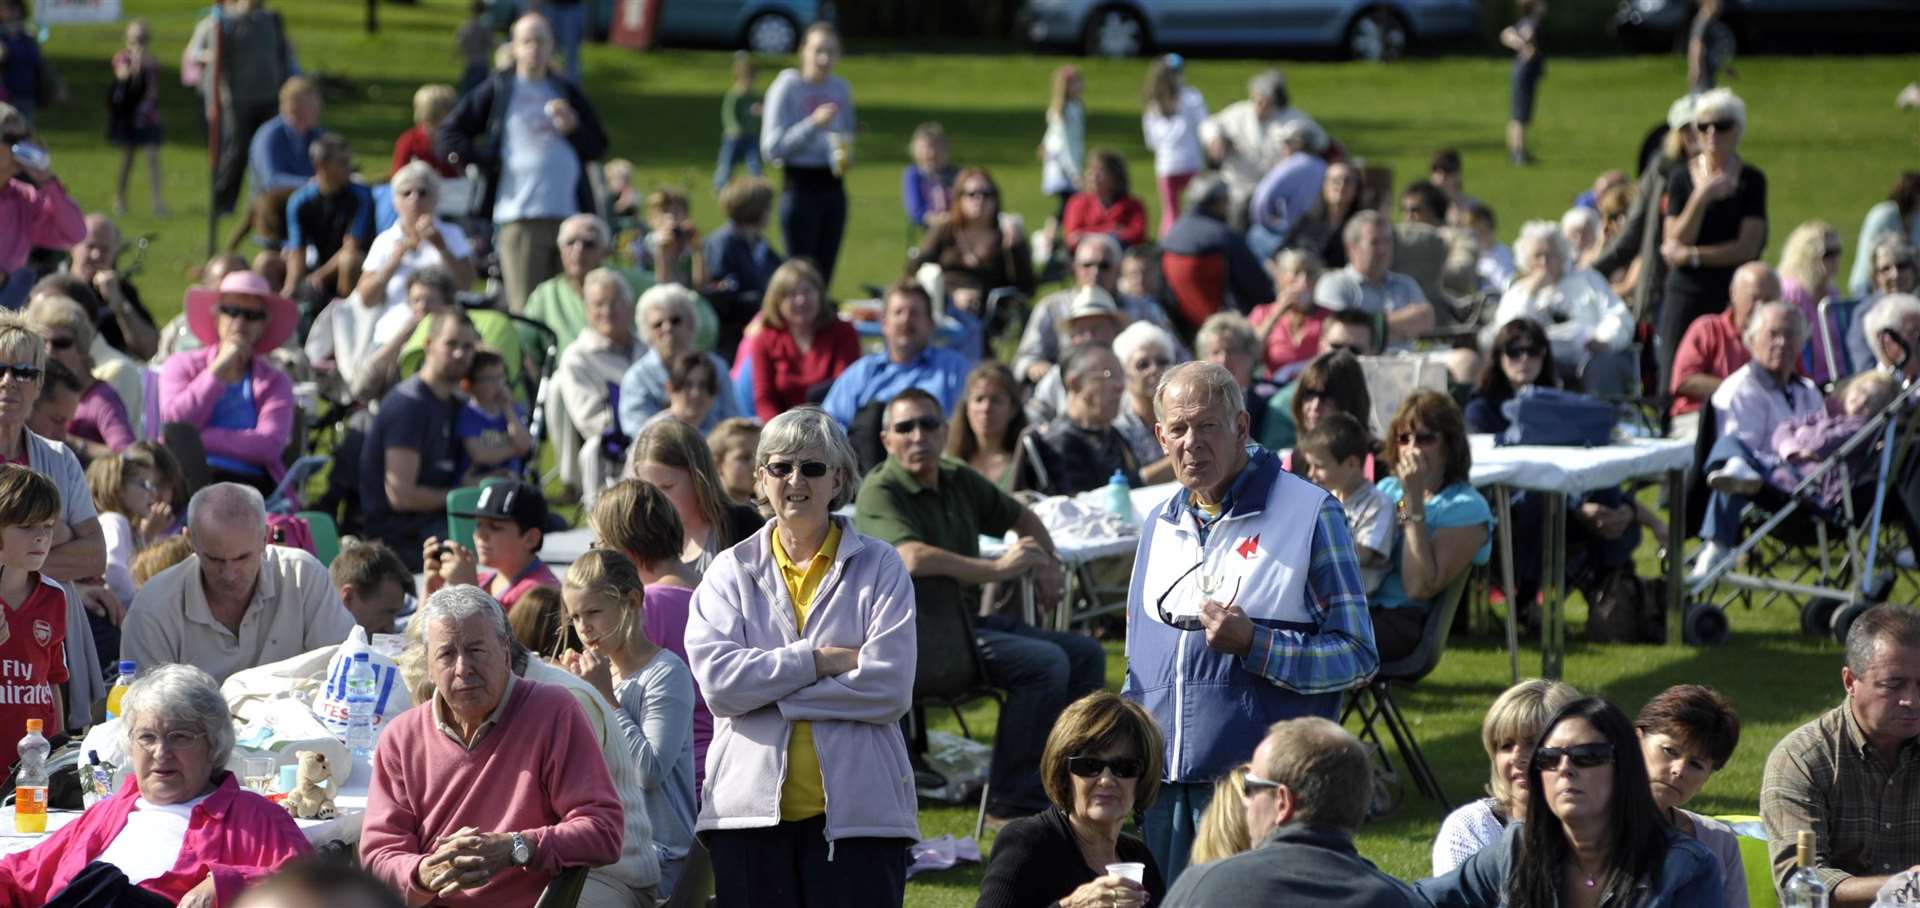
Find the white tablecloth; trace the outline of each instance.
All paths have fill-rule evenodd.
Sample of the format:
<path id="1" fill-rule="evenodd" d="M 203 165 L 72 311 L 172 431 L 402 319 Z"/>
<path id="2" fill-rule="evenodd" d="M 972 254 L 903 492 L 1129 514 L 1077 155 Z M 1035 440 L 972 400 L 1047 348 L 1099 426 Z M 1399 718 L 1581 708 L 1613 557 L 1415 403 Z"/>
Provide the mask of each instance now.
<path id="1" fill-rule="evenodd" d="M 1139 538 L 1137 529 L 1116 537 L 1089 538 L 1076 533 L 1074 527 L 1049 527 L 1049 533 L 1062 560 L 1069 565 L 1076 566 L 1102 558 L 1131 554 L 1138 548 Z M 1131 490 L 1134 527 L 1155 507 L 1179 489 L 1177 483 L 1164 483 Z M 1004 538 L 981 536 L 980 541 L 980 556 L 984 558 L 999 557 L 1014 536 L 1011 532 Z"/>
<path id="2" fill-rule="evenodd" d="M 551 567 L 558 568 L 569 565 L 580 558 L 591 546 L 593 535 L 590 527 L 580 527 L 558 532 L 546 534 L 543 538 L 539 557 Z"/>
<path id="3" fill-rule="evenodd" d="M 1523 489 L 1574 494 L 1617 485 L 1627 480 L 1690 467 L 1693 455 L 1692 440 L 1633 439 L 1629 442 L 1594 448 L 1527 446 L 1497 447 L 1491 434 L 1470 435 L 1473 463 L 1471 482 L 1476 486 L 1500 484 Z"/>
<path id="4" fill-rule="evenodd" d="M 336 816 L 328 820 L 295 820 L 308 840 L 317 847 L 335 839 L 354 845 L 359 841 L 367 800 L 369 771 L 362 765 L 357 768 L 352 780 L 335 799 Z M 14 807 L 8 805 L 0 808 L 0 855 L 11 854 L 32 848 L 58 829 L 78 819 L 83 811 L 49 811 L 46 835 L 21 834 L 14 832 Z"/>

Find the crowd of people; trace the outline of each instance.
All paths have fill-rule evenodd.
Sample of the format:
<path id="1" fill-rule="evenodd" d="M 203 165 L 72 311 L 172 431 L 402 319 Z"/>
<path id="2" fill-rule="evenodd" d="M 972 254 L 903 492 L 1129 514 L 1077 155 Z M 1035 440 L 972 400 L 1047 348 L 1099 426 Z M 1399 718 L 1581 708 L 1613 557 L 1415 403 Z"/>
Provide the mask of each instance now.
<path id="1" fill-rule="evenodd" d="M 581 905 L 900 905 L 924 786 L 945 781 L 929 760 L 924 708 L 994 689 L 1002 699 L 981 809 L 997 832 L 980 905 L 1222 905 L 1298 898 L 1331 905 L 1747 905 L 1735 831 L 1685 807 L 1739 745 L 1736 706 L 1713 688 L 1679 684 L 1628 713 L 1561 682 L 1523 681 L 1495 699 L 1482 726 L 1490 784 L 1436 830 L 1430 878 L 1405 883 L 1377 871 L 1353 842 L 1372 805 L 1374 757 L 1335 721 L 1347 695 L 1420 647 L 1434 615 L 1494 553 L 1495 513 L 1470 481 L 1473 434 L 1516 430 L 1516 399 L 1550 388 L 1659 405 L 1656 431 L 1702 439 L 1710 498 L 1693 562 L 1696 577 L 1725 566 L 1749 502 L 1782 503 L 1920 376 L 1920 175 L 1906 172 L 1866 217 L 1853 273 L 1843 282 L 1841 234 L 1824 220 L 1795 225 L 1770 265 L 1766 175 L 1740 152 L 1749 114 L 1707 51 L 1633 168 L 1601 174 L 1560 218 L 1524 221 L 1508 245 L 1451 148 L 1401 188 L 1301 108 L 1277 69 L 1254 74 L 1244 98 L 1214 110 L 1171 53 L 1148 64 L 1138 148 L 1088 147 L 1085 75 L 1069 64 L 1055 71 L 1037 157 L 1052 209 L 1031 232 L 988 169 L 957 162 L 941 123 L 915 129 L 899 184 L 910 247 L 855 320 L 829 295 L 845 231 L 859 120 L 834 26 L 817 22 L 762 94 L 752 58 L 736 57 L 712 186 L 726 221 L 703 236 L 685 189 L 636 187 L 579 72 L 584 3 L 552 2 L 503 22 L 482 2 L 462 30 L 460 84 L 421 86 L 384 183 L 362 180 L 283 19 L 262 0 L 225 0 L 197 28 L 180 74 L 206 101 L 220 212 L 238 215 L 232 247 L 202 267 L 177 319 L 162 325 L 118 264 L 129 174 L 144 152 L 162 212 L 158 70 L 144 21 L 114 58 L 107 139 L 124 151 L 111 213 L 83 211 L 33 143 L 44 91 L 16 79 L 11 37 L 0 111 L 0 308 L 0 405 L 0 654 L 9 657 L 0 743 L 30 717 L 67 736 L 90 727 L 122 658 L 140 671 L 118 710 L 129 781 L 44 842 L 0 861 L 0 904 L 264 904 L 276 892 L 349 893 L 362 904 L 532 904 L 555 879 L 582 872 Z M 1848 699 L 1774 746 L 1760 797 L 1775 885 L 1795 869 L 1794 833 L 1816 831 L 1815 870 L 1847 906 L 1920 869 L 1920 835 L 1907 820 L 1920 617 L 1887 605 L 1854 622 L 1841 675 Z M 418 707 L 382 722 L 354 871 L 327 872 L 285 812 L 235 783 L 236 729 L 223 682 L 343 642 L 356 632 L 404 635 L 398 670 Z M 1680 534 L 1618 488 L 1572 498 L 1514 497 L 1512 608 L 1529 623 L 1542 585 L 1629 573 L 1644 532 L 1681 557 Z M 1070 632 L 1030 622 L 1072 605 L 1046 499 L 1097 490 L 1157 486 L 1132 555 L 1097 567 L 1124 590 L 1124 621 Z M 1516 53 L 1509 155 L 1525 165 L 1545 3 L 1530 3 L 1501 40 Z M 1541 576 L 1548 506 L 1567 508 L 1567 577 Z M 594 548 L 562 565 L 541 556 L 576 504 Z M 1151 152 L 1161 221 L 1151 234 L 1125 155 Z M 1414 360 L 1445 377 L 1412 389 L 1379 378 L 1381 363 Z M 347 537 L 322 563 L 302 503 Z M 327 494 L 310 498 L 303 453 L 328 461 Z M 1121 634 L 1125 669 L 1111 678 L 1100 637 Z M 1832 508 L 1857 490 L 1827 479 L 1813 493 Z"/>

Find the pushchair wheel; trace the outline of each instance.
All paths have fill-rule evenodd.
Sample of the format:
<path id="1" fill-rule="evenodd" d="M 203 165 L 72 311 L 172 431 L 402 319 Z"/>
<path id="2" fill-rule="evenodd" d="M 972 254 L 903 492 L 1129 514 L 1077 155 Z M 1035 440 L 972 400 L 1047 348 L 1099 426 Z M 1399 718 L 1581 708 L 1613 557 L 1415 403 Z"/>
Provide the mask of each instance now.
<path id="1" fill-rule="evenodd" d="M 1853 622 L 1873 604 L 1867 602 L 1855 601 L 1840 607 L 1833 613 L 1830 626 L 1834 639 L 1843 646 L 1847 643 L 1847 636 Z"/>
<path id="2" fill-rule="evenodd" d="M 1802 633 L 1808 636 L 1823 636 L 1831 631 L 1834 612 L 1845 604 L 1840 600 L 1829 598 L 1816 598 L 1809 601 L 1802 606 L 1800 614 Z"/>

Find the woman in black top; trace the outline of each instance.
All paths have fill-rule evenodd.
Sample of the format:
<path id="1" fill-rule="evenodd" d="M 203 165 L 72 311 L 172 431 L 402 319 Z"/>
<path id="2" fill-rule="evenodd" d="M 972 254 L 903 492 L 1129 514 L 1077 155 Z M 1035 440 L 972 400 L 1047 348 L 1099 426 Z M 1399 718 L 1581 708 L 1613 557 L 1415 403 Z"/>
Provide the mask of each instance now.
<path id="1" fill-rule="evenodd" d="M 1669 176 L 1662 204 L 1667 215 L 1660 255 L 1670 267 L 1659 322 L 1660 385 L 1667 388 L 1674 353 L 1689 324 L 1700 316 L 1718 314 L 1728 307 L 1730 282 L 1735 268 L 1760 256 L 1767 234 L 1766 181 L 1763 173 L 1736 153 L 1747 122 L 1744 103 L 1729 90 L 1716 89 L 1698 97 L 1693 114 L 1699 152 Z"/>
<path id="2" fill-rule="evenodd" d="M 1358 211 L 1362 180 L 1353 166 L 1344 162 L 1335 162 L 1329 165 L 1324 177 L 1321 196 L 1309 210 L 1292 225 L 1283 243 L 1283 248 L 1301 248 L 1318 254 L 1328 270 L 1342 269 L 1347 263 L 1343 234 L 1346 222 Z"/>
<path id="3" fill-rule="evenodd" d="M 1157 793 L 1162 768 L 1163 736 L 1145 709 L 1108 691 L 1096 691 L 1064 709 L 1049 736 L 1040 762 L 1042 781 L 1053 806 L 1042 813 L 1008 823 L 995 841 L 975 908 L 1041 908 L 1136 908 L 1163 902 L 1167 887 L 1144 841 L 1120 831 L 1127 818 L 1147 808 Z M 1138 883 L 1106 869 L 1119 862 L 1143 865 Z"/>
<path id="4" fill-rule="evenodd" d="M 1467 404 L 1464 414 L 1469 433 L 1501 434 L 1510 426 L 1501 406 L 1522 388 L 1528 386 L 1559 387 L 1548 338 L 1540 324 L 1528 318 L 1516 318 L 1501 326 L 1494 337 L 1489 356 L 1478 382 L 1475 395 Z"/>

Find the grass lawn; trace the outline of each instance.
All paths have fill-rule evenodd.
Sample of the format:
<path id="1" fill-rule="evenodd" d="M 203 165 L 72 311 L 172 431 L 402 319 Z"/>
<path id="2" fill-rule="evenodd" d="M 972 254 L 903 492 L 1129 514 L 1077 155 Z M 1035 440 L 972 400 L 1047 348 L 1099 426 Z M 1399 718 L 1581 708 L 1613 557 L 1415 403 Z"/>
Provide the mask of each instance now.
<path id="1" fill-rule="evenodd" d="M 1556 61 L 1541 88 L 1534 145 L 1541 164 L 1524 170 L 1507 166 L 1500 141 L 1506 106 L 1506 62 L 1490 58 L 1423 59 L 1383 66 L 1324 63 L 1286 65 L 1293 98 L 1357 154 L 1392 167 L 1400 184 L 1421 173 L 1432 150 L 1452 144 L 1465 154 L 1468 190 L 1493 205 L 1509 239 L 1526 218 L 1556 218 L 1601 169 L 1628 165 L 1641 137 L 1683 87 L 1683 63 L 1676 57 Z M 853 213 L 835 291 L 844 297 L 898 273 L 904 234 L 897 189 L 910 131 L 922 120 L 943 122 L 960 163 L 986 165 L 998 173 L 1007 205 L 1037 226 L 1052 206 L 1041 194 L 1033 149 L 1040 137 L 1049 71 L 1065 57 L 859 53 L 841 67 L 855 88 L 862 131 L 850 186 Z M 1832 222 L 1851 246 L 1861 217 L 1910 161 L 1916 123 L 1891 107 L 1892 96 L 1913 76 L 1909 58 L 1743 58 L 1738 88 L 1751 107 L 1746 153 L 1770 177 L 1771 257 L 1793 225 L 1816 216 Z M 1743 709 L 1747 741 L 1697 804 L 1707 812 L 1752 812 L 1766 751 L 1782 734 L 1837 700 L 1839 652 L 1834 644 L 1800 637 L 1791 607 L 1734 613 L 1734 642 L 1713 650 L 1572 644 L 1565 677 L 1634 711 L 1651 693 L 1681 680 L 1713 684 L 1728 692 Z M 380 35 L 362 33 L 360 2 L 307 0 L 281 5 L 305 67 L 331 76 L 325 124 L 350 136 L 368 177 L 384 178 L 393 137 L 409 126 L 411 92 L 421 83 L 456 77 L 453 34 L 464 4 L 441 0 L 383 9 Z M 613 152 L 636 162 L 641 186 L 672 182 L 692 189 L 699 221 L 711 230 L 718 218 L 708 185 L 729 58 L 723 53 L 670 51 L 644 56 L 597 46 L 587 56 L 587 86 L 613 137 Z M 173 67 L 202 4 L 185 0 L 144 0 L 132 6 L 151 19 L 165 87 L 167 194 L 177 216 L 163 223 L 146 213 L 144 169 L 136 174 L 126 234 L 154 236 L 140 286 L 162 320 L 177 311 L 187 269 L 204 260 L 206 173 L 195 95 L 179 87 Z M 1487 772 L 1476 729 L 1484 707 L 1508 680 L 1505 654 L 1494 640 L 1457 641 L 1436 673 L 1402 700 L 1453 799 L 1476 794 Z M 62 27 L 47 46 L 71 84 L 72 103 L 44 113 L 41 124 L 61 174 L 88 211 L 108 208 L 118 156 L 101 141 L 108 56 L 120 41 L 117 27 Z M 1143 69 L 1137 62 L 1080 61 L 1089 87 L 1089 143 L 1113 145 L 1129 157 L 1136 191 L 1153 204 L 1151 160 L 1141 145 L 1136 97 Z M 1389 871 L 1407 878 L 1424 874 L 1440 808 L 1411 794 L 1397 815 L 1366 828 L 1360 847 Z M 971 905 L 980 873 L 974 868 L 923 877 L 909 885 L 909 905 Z M 1241 97 L 1256 61 L 1196 60 L 1191 79 L 1217 106 Z M 964 833 L 971 829 L 970 809 L 928 807 L 921 814 L 924 834 Z M 1117 646 L 1110 648 L 1109 679 L 1117 687 L 1123 668 Z M 993 731 L 989 708 L 969 717 L 975 730 Z M 1573 607 L 1570 640 L 1580 640 L 1585 609 Z M 1530 646 L 1522 670 L 1538 670 L 1538 652 Z"/>

